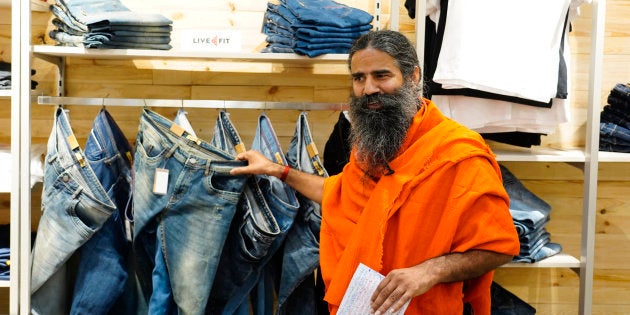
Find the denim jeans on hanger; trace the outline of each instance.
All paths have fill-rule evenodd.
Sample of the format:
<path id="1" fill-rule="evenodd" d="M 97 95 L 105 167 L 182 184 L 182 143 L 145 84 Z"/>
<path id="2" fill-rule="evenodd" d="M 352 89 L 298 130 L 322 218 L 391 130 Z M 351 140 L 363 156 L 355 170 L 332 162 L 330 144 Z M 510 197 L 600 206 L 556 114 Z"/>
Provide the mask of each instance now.
<path id="1" fill-rule="evenodd" d="M 125 224 L 126 214 L 131 212 L 131 183 L 132 179 L 131 168 L 132 149 L 127 139 L 109 113 L 103 108 L 95 119 L 89 136 L 87 140 L 84 152 L 88 162 L 103 187 L 116 206 L 116 210 L 97 232 L 79 249 L 80 256 L 70 314 L 102 314 L 106 315 L 121 295 L 125 289 L 128 273 L 127 261 L 131 243 L 127 238 Z"/>
<path id="2" fill-rule="evenodd" d="M 229 249 L 222 252 L 217 274 L 211 292 L 206 314 L 221 314 L 228 300 L 243 286 L 245 282 L 260 266 L 262 259 L 267 256 L 269 249 L 280 232 L 278 225 L 255 179 L 252 175 L 248 181 L 237 207 L 236 213 L 230 227 L 224 248 Z M 213 137 L 211 143 L 217 147 L 231 154 L 235 155 L 245 151 L 245 147 L 239 134 L 229 118 L 229 113 L 220 110 L 214 129 Z"/>
<path id="3" fill-rule="evenodd" d="M 73 133 L 66 112 L 59 106 L 55 112 L 55 116 L 52 131 L 48 141 L 44 170 L 44 182 L 42 196 L 42 215 L 39 223 L 31 257 L 31 306 L 33 314 L 68 314 L 68 295 L 71 287 L 66 276 L 66 264 L 73 254 L 98 231 L 115 210 L 116 206 L 100 183 L 79 146 Z"/>
<path id="4" fill-rule="evenodd" d="M 138 280 L 145 299 L 149 301 L 149 313 L 175 311 L 186 314 L 203 314 L 214 279 L 222 250 L 238 201 L 248 177 L 230 175 L 231 168 L 245 166 L 246 162 L 235 160 L 233 156 L 191 135 L 168 119 L 148 109 L 143 109 L 136 141 L 134 191 L 134 247 Z M 161 308 L 170 304 L 171 295 L 179 310 Z M 163 252 L 160 256 L 157 247 Z M 162 301 L 157 297 L 166 297 Z"/>
<path id="5" fill-rule="evenodd" d="M 314 272 L 319 265 L 319 235 L 321 224 L 321 206 L 315 202 L 298 193 L 297 195 L 300 206 L 293 225 L 287 233 L 282 252 L 277 253 L 282 255 L 282 260 L 277 298 L 278 304 L 276 314 L 317 314 L 317 299 L 315 289 Z M 286 154 L 288 165 L 301 171 L 323 177 L 328 177 L 313 139 L 309 126 L 306 112 L 302 112 L 299 116 L 294 134 Z"/>
<path id="6" fill-rule="evenodd" d="M 322 26 L 332 26 L 342 28 L 360 26 L 372 23 L 373 16 L 367 12 L 359 9 L 350 7 L 330 0 L 281 0 L 281 5 L 287 8 L 301 23 Z"/>
<path id="7" fill-rule="evenodd" d="M 271 292 L 273 287 L 266 283 L 264 275 L 268 272 L 266 266 L 283 243 L 287 232 L 293 223 L 299 207 L 299 203 L 295 191 L 276 177 L 263 175 L 255 175 L 256 180 L 278 225 L 280 232 L 275 238 L 267 254 L 258 265 L 255 271 L 246 280 L 243 285 L 229 300 L 224 310 L 225 314 L 233 314 L 237 311 L 243 312 L 242 304 L 247 305 L 247 298 L 250 293 L 255 291 L 257 286 L 262 287 L 265 292 Z M 265 156 L 275 162 L 284 165 L 288 165 L 275 132 L 268 117 L 263 112 L 259 117 L 255 135 L 253 140 L 252 149 L 259 151 Z M 252 296 L 252 306 L 255 314 L 261 314 L 261 310 L 266 310 L 274 302 L 263 298 L 258 299 Z"/>

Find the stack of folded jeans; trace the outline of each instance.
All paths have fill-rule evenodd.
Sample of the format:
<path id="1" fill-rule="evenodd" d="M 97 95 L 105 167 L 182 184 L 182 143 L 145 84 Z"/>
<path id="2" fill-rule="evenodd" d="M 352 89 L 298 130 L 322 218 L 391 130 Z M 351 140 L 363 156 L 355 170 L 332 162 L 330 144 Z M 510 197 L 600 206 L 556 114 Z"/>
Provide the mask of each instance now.
<path id="1" fill-rule="evenodd" d="M 520 244 L 520 253 L 512 260 L 515 262 L 527 262 L 531 263 L 536 262 L 554 255 L 560 252 L 562 248 L 560 244 L 550 242 L 550 236 L 545 227 L 550 218 L 550 213 L 551 209 L 550 205 L 527 189 L 505 166 L 500 165 L 504 188 L 505 188 L 510 199 L 509 210 L 512 216 L 519 238 Z"/>
<path id="2" fill-rule="evenodd" d="M 57 29 L 50 31 L 50 37 L 63 46 L 83 46 L 87 48 L 133 49 L 150 49 L 167 50 L 173 48 L 170 44 L 171 39 L 172 21 L 160 14 L 150 14 L 133 12 L 118 0 L 58 0 L 50 8 L 54 16 L 52 23 Z"/>
<path id="3" fill-rule="evenodd" d="M 608 105 L 604 106 L 603 110 L 600 115 L 600 135 L 599 150 L 605 151 L 630 153 L 630 84 L 617 83 L 607 98 Z"/>
<path id="4" fill-rule="evenodd" d="M 279 5 L 268 3 L 264 18 L 262 32 L 267 35 L 266 41 L 268 45 L 261 51 L 267 53 L 296 53 L 312 57 L 329 53 L 348 53 L 352 43 L 355 39 L 371 30 L 372 15 L 362 10 L 337 3 L 331 0 L 281 0 Z"/>
<path id="5" fill-rule="evenodd" d="M 11 83 L 11 63 L 0 61 L 0 90 L 7 90 L 11 89 L 12 84 Z M 37 81 L 31 80 L 31 89 L 35 89 L 37 87 L 38 83 Z M 33 75 L 37 72 L 33 69 L 31 69 L 31 75 Z"/>

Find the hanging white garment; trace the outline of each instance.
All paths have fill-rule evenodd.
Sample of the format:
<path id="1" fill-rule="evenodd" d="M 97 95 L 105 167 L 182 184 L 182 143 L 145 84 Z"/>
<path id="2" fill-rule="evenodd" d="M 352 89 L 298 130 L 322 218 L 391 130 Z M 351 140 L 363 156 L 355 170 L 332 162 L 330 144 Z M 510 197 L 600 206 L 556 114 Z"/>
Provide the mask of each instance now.
<path id="1" fill-rule="evenodd" d="M 516 1 L 512 0 L 481 0 L 477 1 L 459 0 L 450 0 L 448 6 L 448 10 L 442 46 L 433 80 L 448 89 L 457 88 L 468 88 L 543 102 L 548 102 L 556 95 L 557 89 L 560 44 L 569 7 L 570 0 L 549 1 L 545 0 Z"/>

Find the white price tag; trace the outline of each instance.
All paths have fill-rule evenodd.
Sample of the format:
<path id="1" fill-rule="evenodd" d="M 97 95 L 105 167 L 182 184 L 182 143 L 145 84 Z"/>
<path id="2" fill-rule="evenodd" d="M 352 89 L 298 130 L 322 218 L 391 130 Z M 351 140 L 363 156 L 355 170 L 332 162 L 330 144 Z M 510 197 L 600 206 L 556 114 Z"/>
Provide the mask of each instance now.
<path id="1" fill-rule="evenodd" d="M 160 168 L 156 168 L 155 173 L 153 187 L 153 193 L 156 194 L 160 195 L 164 195 L 167 193 L 168 185 L 169 170 L 167 169 Z"/>

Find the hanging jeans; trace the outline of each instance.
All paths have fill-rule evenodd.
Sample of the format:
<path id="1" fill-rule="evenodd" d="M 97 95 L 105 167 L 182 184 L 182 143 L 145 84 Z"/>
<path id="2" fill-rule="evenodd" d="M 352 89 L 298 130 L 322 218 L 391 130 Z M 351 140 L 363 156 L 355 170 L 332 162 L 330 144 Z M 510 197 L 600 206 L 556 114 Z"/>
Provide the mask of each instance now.
<path id="1" fill-rule="evenodd" d="M 294 190 L 277 178 L 272 176 L 256 175 L 255 178 L 279 227 L 279 232 L 275 237 L 267 253 L 238 290 L 230 299 L 224 309 L 223 314 L 248 314 L 252 311 L 256 314 L 261 314 L 273 305 L 273 298 L 268 295 L 272 292 L 273 286 L 266 281 L 269 271 L 266 266 L 283 243 L 287 232 L 292 225 L 299 207 L 298 200 Z M 253 142 L 252 149 L 259 151 L 265 156 L 279 164 L 288 165 L 269 118 L 263 113 L 259 117 L 258 123 Z M 251 299 L 253 310 L 248 309 L 247 297 L 252 293 Z M 255 292 L 264 292 L 264 296 L 256 295 Z"/>
<path id="2" fill-rule="evenodd" d="M 255 273 L 263 258 L 267 256 L 270 247 L 280 232 L 278 225 L 254 176 L 250 177 L 237 207 L 237 211 L 230 227 L 225 246 L 231 250 L 222 252 L 217 275 L 214 282 L 207 311 L 208 314 L 221 314 L 228 301 L 245 283 L 250 276 Z M 232 154 L 240 153 L 245 151 L 245 146 L 231 121 L 227 112 L 221 111 L 217 119 L 211 143 L 216 146 Z"/>
<path id="3" fill-rule="evenodd" d="M 283 251 L 278 253 L 282 255 L 282 260 L 279 287 L 277 291 L 277 298 L 278 304 L 276 314 L 317 314 L 314 272 L 319 265 L 319 235 L 321 223 L 321 205 L 307 198 L 298 193 L 297 195 L 300 207 L 294 223 L 288 232 L 284 244 Z M 319 154 L 312 137 L 307 118 L 306 112 L 302 112 L 298 119 L 294 135 L 285 156 L 289 166 L 304 172 L 324 177 L 329 177 L 322 164 Z"/>
<path id="4" fill-rule="evenodd" d="M 42 216 L 39 223 L 31 259 L 31 306 L 33 314 L 68 314 L 67 304 L 70 287 L 66 282 L 66 263 L 76 251 L 96 233 L 117 208 L 101 185 L 88 162 L 73 133 L 64 109 L 60 107 L 55 112 L 53 128 L 48 143 L 45 161 L 44 182 L 42 196 Z"/>
<path id="5" fill-rule="evenodd" d="M 102 186 L 116 205 L 116 209 L 98 232 L 93 235 L 79 250 L 81 256 L 77 272 L 71 310 L 70 314 L 107 314 L 111 308 L 124 291 L 128 275 L 127 265 L 130 243 L 127 239 L 125 227 L 126 214 L 131 212 L 131 166 L 132 148 L 125 136 L 108 112 L 103 108 L 95 119 L 84 150 L 88 162 Z"/>
<path id="6" fill-rule="evenodd" d="M 136 139 L 134 193 L 134 250 L 137 263 L 137 276 L 144 298 L 148 300 L 149 314 L 203 314 L 214 279 L 222 250 L 238 201 L 248 177 L 230 175 L 229 171 L 235 167 L 245 166 L 245 162 L 235 160 L 233 156 L 189 134 L 182 128 L 166 118 L 148 109 L 144 109 L 140 119 L 139 131 Z M 177 309 L 173 309 L 173 301 Z"/>

